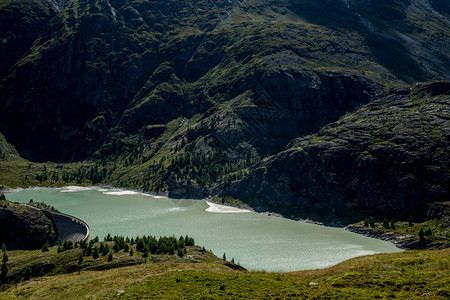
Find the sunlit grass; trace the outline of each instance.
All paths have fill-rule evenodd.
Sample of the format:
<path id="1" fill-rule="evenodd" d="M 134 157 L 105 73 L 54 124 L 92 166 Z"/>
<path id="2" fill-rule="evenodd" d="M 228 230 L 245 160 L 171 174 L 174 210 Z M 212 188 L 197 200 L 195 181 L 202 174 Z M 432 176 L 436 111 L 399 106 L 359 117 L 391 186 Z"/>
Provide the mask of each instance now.
<path id="1" fill-rule="evenodd" d="M 0 299 L 12 299 L 24 297 L 30 299 L 106 299 L 114 297 L 122 291 L 120 298 L 124 299 L 187 298 L 191 299 L 278 298 L 322 298 L 335 299 L 339 298 L 362 299 L 385 298 L 418 299 L 430 295 L 435 299 L 448 299 L 450 292 L 450 279 L 448 275 L 450 249 L 445 250 L 407 251 L 401 253 L 383 254 L 354 258 L 327 269 L 284 273 L 276 273 L 236 271 L 215 262 L 213 258 L 200 263 L 189 264 L 172 261 L 161 263 L 149 263 L 101 271 L 84 271 L 61 275 L 35 278 L 18 284 L 1 293 Z"/>

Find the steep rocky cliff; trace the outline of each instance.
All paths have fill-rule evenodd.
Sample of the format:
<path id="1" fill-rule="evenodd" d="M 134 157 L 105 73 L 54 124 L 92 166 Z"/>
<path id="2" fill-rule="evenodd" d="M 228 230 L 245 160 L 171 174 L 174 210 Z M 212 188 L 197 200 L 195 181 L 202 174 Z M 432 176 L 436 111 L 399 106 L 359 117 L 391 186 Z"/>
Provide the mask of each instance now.
<path id="1" fill-rule="evenodd" d="M 0 224 L 1 228 L 0 233 L 0 243 L 4 243 L 7 247 L 8 250 L 19 249 L 39 249 L 47 242 L 52 245 L 56 242 L 57 234 L 52 221 L 46 216 L 42 210 L 21 204 L 16 203 L 5 200 L 0 200 Z"/>
<path id="2" fill-rule="evenodd" d="M 0 35 L 0 81 L 6 75 L 11 67 L 20 60 L 21 57 L 27 52 L 48 22 L 52 18 L 57 14 L 61 7 L 57 1 L 43 0 L 23 0 L 19 1 L 13 0 L 5 0 L 0 3 Z"/>
<path id="3" fill-rule="evenodd" d="M 1 97 L 0 130 L 24 158 L 40 161 L 68 161 L 88 159 L 97 151 L 102 156 L 127 151 L 135 151 L 141 141 L 150 145 L 161 136 L 161 131 L 147 130 L 148 126 L 164 126 L 175 119 L 206 118 L 211 115 L 226 115 L 242 129 L 245 143 L 255 147 L 262 156 L 273 152 L 272 146 L 281 147 L 294 138 L 315 130 L 378 93 L 388 84 L 401 81 L 411 82 L 434 79 L 447 79 L 449 75 L 449 21 L 445 18 L 446 6 L 440 2 L 391 0 L 383 5 L 365 1 L 227 1 L 131 1 L 81 0 L 66 2 L 11 0 L 1 7 L 4 40 L 5 74 L 0 86 Z M 216 131 L 215 140 L 226 147 L 236 147 L 230 138 L 236 136 L 236 130 L 221 126 Z M 21 40 L 21 51 L 11 52 L 10 34 Z M 232 108 L 232 112 L 222 111 L 224 107 Z"/>
<path id="4" fill-rule="evenodd" d="M 326 220 L 334 220 L 355 221 L 368 216 L 396 218 L 406 220 L 410 215 L 417 219 L 425 219 L 429 203 L 448 200 L 450 196 L 450 179 L 449 175 L 450 159 L 450 82 L 437 82 L 426 84 L 417 84 L 409 87 L 395 88 L 352 114 L 344 116 L 337 122 L 328 125 L 316 134 L 297 139 L 291 142 L 284 151 L 265 159 L 250 171 L 249 175 L 225 188 L 223 195 L 229 195 L 239 199 L 257 209 L 264 210 L 272 210 L 290 215 Z"/>
<path id="5" fill-rule="evenodd" d="M 0 132 L 0 159 L 5 160 L 19 157 L 19 155 L 15 148 L 7 142 L 3 135 Z"/>

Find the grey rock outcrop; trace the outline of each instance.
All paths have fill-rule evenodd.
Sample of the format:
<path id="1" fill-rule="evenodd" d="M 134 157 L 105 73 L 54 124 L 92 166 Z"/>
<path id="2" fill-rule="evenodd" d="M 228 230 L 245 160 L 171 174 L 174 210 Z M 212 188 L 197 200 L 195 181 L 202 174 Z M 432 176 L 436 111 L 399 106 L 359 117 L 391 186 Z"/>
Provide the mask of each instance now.
<path id="1" fill-rule="evenodd" d="M 269 210 L 286 214 L 322 220 L 330 220 L 357 221 L 367 216 L 386 217 L 406 220 L 411 214 L 417 220 L 426 218 L 428 203 L 443 201 L 450 198 L 449 156 L 450 128 L 450 82 L 437 82 L 428 84 L 420 84 L 391 91 L 355 112 L 327 126 L 316 134 L 292 141 L 286 150 L 265 159 L 253 169 L 247 177 L 230 185 L 221 194 L 235 197 L 260 210 Z"/>
<path id="2" fill-rule="evenodd" d="M 38 209 L 25 205 L 11 202 L 6 200 L 2 201 L 0 199 L 0 243 L 5 243 L 8 249 L 8 250 L 19 249 L 35 249 L 40 248 L 48 241 L 50 245 L 57 241 L 57 233 L 53 223 L 45 214 L 44 212 Z"/>

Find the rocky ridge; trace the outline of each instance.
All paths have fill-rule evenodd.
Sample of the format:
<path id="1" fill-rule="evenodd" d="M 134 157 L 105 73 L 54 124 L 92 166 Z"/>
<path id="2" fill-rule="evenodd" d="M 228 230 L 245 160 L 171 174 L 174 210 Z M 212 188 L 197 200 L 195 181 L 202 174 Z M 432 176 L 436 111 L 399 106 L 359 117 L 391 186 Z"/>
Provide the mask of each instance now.
<path id="1" fill-rule="evenodd" d="M 3 243 L 7 246 L 8 250 L 17 249 L 40 249 L 47 241 L 51 246 L 57 241 L 57 233 L 52 221 L 42 210 L 26 205 L 12 202 L 5 200 L 0 200 L 0 222 L 1 226 L 0 237 L 0 243 Z"/>
<path id="2" fill-rule="evenodd" d="M 406 220 L 410 215 L 419 220 L 426 218 L 427 205 L 433 202 L 439 202 L 449 198 L 449 169 L 450 111 L 449 82 L 438 82 L 394 89 L 356 111 L 325 127 L 316 134 L 297 139 L 291 142 L 285 150 L 264 160 L 252 169 L 249 175 L 227 187 L 221 193 L 241 200 L 256 209 L 273 211 L 325 220 L 338 219 L 349 221 L 357 221 L 369 216 L 394 218 Z"/>
<path id="3" fill-rule="evenodd" d="M 25 158 L 37 161 L 66 161 L 80 160 L 142 149 L 142 143 L 149 147 L 170 149 L 174 144 L 154 145 L 169 122 L 179 118 L 189 119 L 199 116 L 214 129 L 214 141 L 221 147 L 244 148 L 247 144 L 255 148 L 261 157 L 274 152 L 273 148 L 281 147 L 294 138 L 312 132 L 381 92 L 386 83 L 448 78 L 448 22 L 444 16 L 447 8 L 439 2 L 391 0 L 384 5 L 362 1 L 293 1 L 289 0 L 264 2 L 258 1 L 133 1 L 79 0 L 59 3 L 10 0 L 2 7 L 5 13 L 22 6 L 12 22 L 3 21 L 5 34 L 18 36 L 27 31 L 22 27 L 34 29 L 33 33 L 23 38 L 23 55 L 16 57 L 6 51 L 7 70 L 0 85 L 2 109 L 0 121 L 0 130 Z M 213 122 L 210 118 L 236 122 L 237 128 L 230 128 Z M 30 15 L 39 21 L 27 23 Z M 25 8 L 39 6 L 30 13 Z M 425 20 L 434 26 L 424 26 Z"/>

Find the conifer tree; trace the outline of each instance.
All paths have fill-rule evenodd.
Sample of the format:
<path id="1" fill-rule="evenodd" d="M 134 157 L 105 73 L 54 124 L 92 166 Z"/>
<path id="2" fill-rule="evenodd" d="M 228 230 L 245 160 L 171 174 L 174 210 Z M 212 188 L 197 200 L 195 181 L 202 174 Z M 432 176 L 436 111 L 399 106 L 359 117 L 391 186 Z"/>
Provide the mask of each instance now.
<path id="1" fill-rule="evenodd" d="M 92 256 L 95 260 L 96 259 L 99 257 L 99 251 L 97 247 L 95 245 L 93 249 Z"/>
<path id="2" fill-rule="evenodd" d="M 4 262 L 2 264 L 0 275 L 0 279 L 2 282 L 6 282 L 6 280 L 7 274 L 9 269 L 7 264 L 8 263 Z"/>
<path id="3" fill-rule="evenodd" d="M 103 256 L 107 255 L 110 251 L 109 247 L 106 243 L 103 249 L 102 254 Z"/>
<path id="4" fill-rule="evenodd" d="M 395 222 L 393 218 L 390 222 L 390 228 L 394 230 L 395 230 Z"/>
<path id="5" fill-rule="evenodd" d="M 149 255 L 149 249 L 145 246 L 143 251 L 143 255 L 141 255 L 145 258 L 147 258 Z"/>
<path id="6" fill-rule="evenodd" d="M 180 247 L 177 252 L 177 254 L 180 258 L 183 257 L 184 253 L 182 249 Z"/>
<path id="7" fill-rule="evenodd" d="M 87 247 L 86 254 L 86 256 L 88 256 L 92 255 L 92 249 L 93 251 L 92 247 L 92 243 L 90 242 Z"/>
<path id="8" fill-rule="evenodd" d="M 374 217 L 370 217 L 369 219 L 369 223 L 371 228 L 375 228 L 375 221 Z"/>
<path id="9" fill-rule="evenodd" d="M 389 227 L 389 223 L 387 219 L 388 218 L 384 218 L 383 223 L 383 227 L 387 229 L 391 228 Z"/>
<path id="10" fill-rule="evenodd" d="M 421 228 L 418 235 L 419 235 L 419 241 L 420 243 L 424 243 L 425 241 L 424 232 L 422 228 Z"/>
<path id="11" fill-rule="evenodd" d="M 49 250 L 49 245 L 48 241 L 46 242 L 45 243 L 42 247 L 41 250 L 43 252 L 48 252 Z"/>

